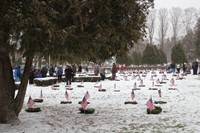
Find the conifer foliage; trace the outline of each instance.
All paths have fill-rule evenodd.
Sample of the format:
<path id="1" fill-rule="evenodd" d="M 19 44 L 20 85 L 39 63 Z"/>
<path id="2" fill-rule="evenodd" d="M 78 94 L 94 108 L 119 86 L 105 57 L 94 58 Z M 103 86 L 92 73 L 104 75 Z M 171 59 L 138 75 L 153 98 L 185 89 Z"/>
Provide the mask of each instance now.
<path id="1" fill-rule="evenodd" d="M 139 52 L 134 51 L 132 54 L 131 59 L 132 57 L 132 61 L 134 65 L 141 65 L 141 61 L 142 57 L 141 53 Z"/>
<path id="2" fill-rule="evenodd" d="M 144 64 L 153 65 L 158 64 L 162 64 L 167 62 L 167 59 L 165 54 L 162 50 L 157 48 L 155 45 L 151 45 L 147 44 L 146 48 L 143 53 L 142 59 L 142 63 Z"/>
<path id="3" fill-rule="evenodd" d="M 195 38 L 196 54 L 199 59 L 200 55 L 200 18 L 199 18 L 196 25 Z"/>
<path id="4" fill-rule="evenodd" d="M 116 56 L 116 63 L 119 64 L 125 64 L 127 66 L 132 64 L 132 61 L 130 56 L 125 54 L 126 55 L 123 55 L 119 56 L 121 55 Z"/>
<path id="5" fill-rule="evenodd" d="M 179 64 L 186 62 L 187 62 L 186 56 L 182 46 L 179 42 L 178 44 L 177 44 L 172 48 L 171 59 L 172 62 Z"/>

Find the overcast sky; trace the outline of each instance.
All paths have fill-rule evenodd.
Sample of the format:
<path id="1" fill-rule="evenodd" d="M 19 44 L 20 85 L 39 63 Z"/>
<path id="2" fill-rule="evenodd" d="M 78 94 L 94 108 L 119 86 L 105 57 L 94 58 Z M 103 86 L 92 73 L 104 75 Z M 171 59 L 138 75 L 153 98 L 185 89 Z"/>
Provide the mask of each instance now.
<path id="1" fill-rule="evenodd" d="M 190 7 L 195 7 L 196 9 L 200 9 L 200 0 L 154 0 L 155 6 L 156 9 L 165 8 L 171 9 L 173 7 L 179 7 L 183 9 Z"/>

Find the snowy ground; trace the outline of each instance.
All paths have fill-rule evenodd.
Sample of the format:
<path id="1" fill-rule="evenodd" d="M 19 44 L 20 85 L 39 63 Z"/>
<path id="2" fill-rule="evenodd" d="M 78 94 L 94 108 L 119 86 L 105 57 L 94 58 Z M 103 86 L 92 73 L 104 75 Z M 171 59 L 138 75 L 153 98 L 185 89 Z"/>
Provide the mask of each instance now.
<path id="1" fill-rule="evenodd" d="M 131 101 L 131 92 L 135 81 L 138 85 L 140 82 L 137 76 L 134 80 L 132 75 L 127 76 L 129 81 L 125 81 L 122 76 L 123 75 L 118 74 L 118 79 L 122 79 L 119 81 L 113 81 L 107 80 L 97 83 L 102 85 L 105 90 L 106 88 L 106 92 L 99 92 L 97 88 L 94 87 L 95 83 L 89 82 L 83 82 L 84 88 L 80 88 L 76 87 L 81 83 L 72 83 L 73 90 L 68 90 L 70 100 L 73 104 L 60 104 L 61 101 L 65 101 L 65 83 L 59 83 L 60 87 L 59 90 L 52 90 L 51 87 L 38 87 L 33 85 L 29 85 L 27 91 L 23 108 L 19 116 L 21 123 L 20 125 L 0 125 L 0 133 L 78 133 L 132 133 L 136 132 L 141 133 L 145 132 L 146 133 L 152 132 L 161 133 L 199 133 L 200 131 L 200 87 L 200 79 L 198 75 L 193 75 L 191 74 L 187 76 L 182 80 L 175 80 L 175 87 L 179 90 L 169 90 L 169 81 L 172 77 L 172 74 L 167 74 L 168 82 L 160 87 L 162 92 L 162 98 L 159 98 L 157 90 L 148 90 L 152 86 L 151 73 L 148 73 L 146 78 L 142 77 L 144 81 L 145 87 L 135 91 L 135 100 L 139 103 L 136 105 L 124 104 L 125 101 Z M 167 102 L 167 104 L 157 105 L 161 106 L 163 110 L 161 114 L 155 115 L 150 115 L 146 113 L 146 103 L 151 95 L 153 100 L 162 100 Z M 40 97 L 41 88 L 43 93 L 44 98 L 44 103 L 35 103 L 33 107 L 41 107 L 42 112 L 36 113 L 29 113 L 25 112 L 28 98 L 31 94 L 32 99 Z M 80 114 L 78 109 L 82 106 L 77 102 L 81 101 L 86 92 L 87 90 L 90 95 L 88 108 L 94 108 L 95 110 L 94 114 Z M 161 79 L 162 75 L 157 72 L 157 77 L 154 77 L 155 81 L 157 78 Z M 116 88 L 120 90 L 120 92 L 114 92 L 114 84 L 116 84 Z"/>

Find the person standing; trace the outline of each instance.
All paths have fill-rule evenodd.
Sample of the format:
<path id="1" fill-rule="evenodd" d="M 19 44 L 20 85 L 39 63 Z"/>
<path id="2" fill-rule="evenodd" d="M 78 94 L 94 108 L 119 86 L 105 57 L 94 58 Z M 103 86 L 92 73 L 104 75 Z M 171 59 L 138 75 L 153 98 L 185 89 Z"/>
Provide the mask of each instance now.
<path id="1" fill-rule="evenodd" d="M 53 76 L 53 75 L 55 71 L 54 67 L 51 65 L 49 69 L 49 76 Z"/>
<path id="2" fill-rule="evenodd" d="M 61 65 L 57 68 L 57 69 L 58 82 L 61 82 L 62 81 L 63 69 Z"/>
<path id="3" fill-rule="evenodd" d="M 186 63 L 185 64 L 184 62 L 182 67 L 184 74 L 186 72 L 187 68 Z"/>
<path id="4" fill-rule="evenodd" d="M 94 75 L 97 76 L 99 75 L 99 65 L 97 63 L 94 68 Z"/>
<path id="5" fill-rule="evenodd" d="M 46 77 L 47 75 L 48 70 L 46 66 L 42 67 L 41 71 L 42 77 Z"/>
<path id="6" fill-rule="evenodd" d="M 82 66 L 80 64 L 78 67 L 78 72 L 81 73 L 82 73 Z"/>
<path id="7" fill-rule="evenodd" d="M 105 68 L 102 66 L 100 70 L 100 72 L 101 80 L 105 80 Z"/>
<path id="8" fill-rule="evenodd" d="M 177 64 L 176 70 L 177 68 L 177 73 L 180 73 L 180 69 L 181 69 L 179 64 Z"/>
<path id="9" fill-rule="evenodd" d="M 35 68 L 32 68 L 30 72 L 29 80 L 29 84 L 33 84 L 34 78 L 36 78 L 36 72 L 35 74 L 36 70 Z"/>
<path id="10" fill-rule="evenodd" d="M 175 71 L 176 67 L 175 63 L 171 63 L 170 66 L 170 70 L 173 74 Z"/>
<path id="11" fill-rule="evenodd" d="M 65 75 L 66 81 L 66 85 L 71 85 L 72 77 L 73 75 L 73 71 L 71 66 L 67 65 L 65 69 Z"/>
<path id="12" fill-rule="evenodd" d="M 120 68 L 122 73 L 124 72 L 125 66 L 122 64 Z"/>
<path id="13" fill-rule="evenodd" d="M 85 66 L 85 70 L 88 74 L 88 66 L 87 65 Z"/>
<path id="14" fill-rule="evenodd" d="M 17 67 L 15 67 L 14 72 L 14 78 L 16 82 L 19 82 L 20 80 L 21 75 L 20 74 L 20 70 L 19 66 Z"/>
<path id="15" fill-rule="evenodd" d="M 115 80 L 117 71 L 117 68 L 115 63 L 114 62 L 111 70 L 112 74 L 112 80 Z"/>
<path id="16" fill-rule="evenodd" d="M 198 66 L 198 62 L 196 60 L 192 63 L 193 75 L 197 75 Z"/>

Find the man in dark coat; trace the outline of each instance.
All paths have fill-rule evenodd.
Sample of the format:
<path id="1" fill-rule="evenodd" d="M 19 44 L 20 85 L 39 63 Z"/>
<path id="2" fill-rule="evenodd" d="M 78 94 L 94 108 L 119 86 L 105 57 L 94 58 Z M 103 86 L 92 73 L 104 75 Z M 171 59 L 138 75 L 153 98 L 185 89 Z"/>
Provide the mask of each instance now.
<path id="1" fill-rule="evenodd" d="M 193 75 L 197 75 L 198 66 L 198 62 L 196 60 L 192 63 Z"/>
<path id="2" fill-rule="evenodd" d="M 102 66 L 100 70 L 101 81 L 102 80 L 106 79 L 105 78 L 105 68 Z"/>
<path id="3" fill-rule="evenodd" d="M 72 75 L 73 77 L 73 71 L 71 67 L 72 66 L 67 65 L 65 71 L 66 85 L 71 85 Z"/>
<path id="4" fill-rule="evenodd" d="M 53 66 L 51 64 L 51 67 L 49 69 L 49 76 L 53 76 L 55 72 L 55 70 Z"/>
<path id="5" fill-rule="evenodd" d="M 36 69 L 32 68 L 30 72 L 29 80 L 29 84 L 33 84 L 34 78 L 36 78 Z"/>
<path id="6" fill-rule="evenodd" d="M 57 69 L 58 82 L 61 82 L 62 81 L 63 69 L 61 65 L 57 68 Z"/>
<path id="7" fill-rule="evenodd" d="M 46 77 L 47 75 L 48 70 L 46 66 L 42 67 L 41 71 L 42 77 Z"/>
<path id="8" fill-rule="evenodd" d="M 82 66 L 80 64 L 78 67 L 78 72 L 81 73 L 82 73 Z"/>
<path id="9" fill-rule="evenodd" d="M 176 67 L 175 63 L 171 63 L 170 65 L 170 69 L 172 73 L 174 73 L 176 69 Z"/>

